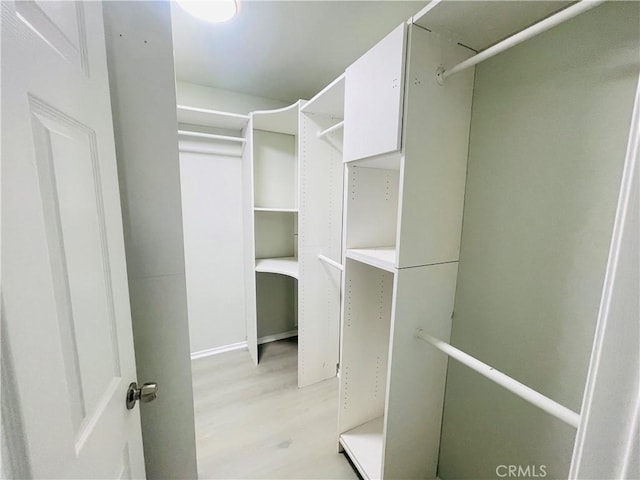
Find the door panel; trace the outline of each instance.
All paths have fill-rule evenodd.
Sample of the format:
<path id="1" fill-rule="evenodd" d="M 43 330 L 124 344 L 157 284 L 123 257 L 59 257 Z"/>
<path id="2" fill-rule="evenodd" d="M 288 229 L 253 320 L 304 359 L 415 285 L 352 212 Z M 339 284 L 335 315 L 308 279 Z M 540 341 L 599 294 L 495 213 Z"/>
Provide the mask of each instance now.
<path id="1" fill-rule="evenodd" d="M 124 402 L 128 384 L 136 379 L 120 205 L 100 3 L 44 2 L 2 2 L 2 181 L 3 337 L 11 348 L 10 368 L 3 372 L 3 385 L 12 387 L 21 417 L 16 429 L 22 430 L 24 448 L 9 445 L 9 454 L 24 456 L 34 478 L 144 478 L 139 409 L 127 411 Z"/>
<path id="2" fill-rule="evenodd" d="M 84 73 L 88 75 L 87 41 L 85 29 L 84 8 L 83 4 L 79 2 L 49 1 L 43 1 L 21 0 L 15 4 L 16 16 L 54 51 L 70 63 L 81 68 Z"/>
<path id="3" fill-rule="evenodd" d="M 345 76 L 344 141 L 343 149 L 345 162 L 397 151 L 401 148 L 402 115 L 405 68 L 406 35 L 407 29 L 406 24 L 401 24 L 382 40 L 346 69 Z"/>
<path id="4" fill-rule="evenodd" d="M 87 429 L 114 387 L 114 380 L 121 376 L 110 274 L 99 168 L 94 131 L 32 96 L 29 100 L 32 119 L 32 126 L 44 220 L 61 341 L 61 345 L 72 420 L 78 442 L 90 433 Z"/>

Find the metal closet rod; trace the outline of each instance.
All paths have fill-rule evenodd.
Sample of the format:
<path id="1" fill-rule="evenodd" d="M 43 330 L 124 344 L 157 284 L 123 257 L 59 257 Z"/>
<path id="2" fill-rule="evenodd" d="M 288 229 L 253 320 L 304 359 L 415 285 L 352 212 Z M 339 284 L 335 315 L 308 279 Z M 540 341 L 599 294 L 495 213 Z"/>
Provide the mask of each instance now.
<path id="1" fill-rule="evenodd" d="M 179 135 L 217 140 L 229 141 L 233 142 L 244 143 L 247 141 L 241 137 L 230 136 L 224 135 L 203 133 L 183 130 L 178 130 Z"/>
<path id="2" fill-rule="evenodd" d="M 316 137 L 321 138 L 331 133 L 344 127 L 344 121 L 340 121 L 340 122 L 318 133 Z"/>
<path id="3" fill-rule="evenodd" d="M 516 395 L 544 411 L 552 415 L 577 429 L 580 421 L 580 415 L 566 407 L 510 377 L 503 373 L 445 342 L 437 339 L 423 332 L 421 328 L 416 331 L 416 337 L 426 342 L 451 357 L 501 386 Z"/>
<path id="4" fill-rule="evenodd" d="M 560 24 L 605 2 L 607 0 L 583 0 L 511 36 L 474 56 L 447 70 L 438 69 L 436 75 L 440 84 L 448 77 L 477 64 L 502 52 Z"/>
<path id="5" fill-rule="evenodd" d="M 345 271 L 343 265 L 329 258 L 322 254 L 318 254 L 318 259 L 328 264 L 341 271 Z"/>

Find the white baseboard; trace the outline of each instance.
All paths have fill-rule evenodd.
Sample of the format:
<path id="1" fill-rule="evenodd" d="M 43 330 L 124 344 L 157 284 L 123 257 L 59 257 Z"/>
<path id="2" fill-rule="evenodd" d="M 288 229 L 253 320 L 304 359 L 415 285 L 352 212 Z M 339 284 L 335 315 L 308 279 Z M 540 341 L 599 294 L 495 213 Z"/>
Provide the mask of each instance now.
<path id="1" fill-rule="evenodd" d="M 271 342 L 288 338 L 298 335 L 298 329 L 273 335 L 266 336 L 258 338 L 257 342 L 259 345 L 262 344 Z"/>
<path id="2" fill-rule="evenodd" d="M 194 360 L 218 354 L 240 349 L 247 348 L 247 342 L 245 341 L 236 343 L 222 346 L 191 353 L 191 360 Z"/>
<path id="3" fill-rule="evenodd" d="M 191 360 L 194 360 L 207 357 L 214 355 L 236 350 L 247 348 L 248 345 L 246 341 L 243 341 L 232 344 L 226 345 L 191 353 Z M 293 330 L 291 331 L 285 332 L 278 334 L 266 336 L 257 339 L 258 345 L 292 337 L 298 335 L 298 330 Z"/>

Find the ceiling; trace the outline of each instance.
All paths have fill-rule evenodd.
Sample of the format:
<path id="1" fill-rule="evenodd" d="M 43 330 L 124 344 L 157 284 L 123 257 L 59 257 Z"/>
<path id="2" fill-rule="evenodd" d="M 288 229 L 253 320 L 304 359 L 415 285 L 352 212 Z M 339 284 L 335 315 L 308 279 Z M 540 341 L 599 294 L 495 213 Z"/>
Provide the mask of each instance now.
<path id="1" fill-rule="evenodd" d="M 240 8 L 237 17 L 226 23 L 214 25 L 195 19 L 173 2 L 172 6 L 176 75 L 178 80 L 291 102 L 301 98 L 308 99 L 341 74 L 344 69 L 399 24 L 421 9 L 429 1 L 369 1 L 365 0 L 355 1 L 330 0 L 315 1 L 239 0 Z"/>

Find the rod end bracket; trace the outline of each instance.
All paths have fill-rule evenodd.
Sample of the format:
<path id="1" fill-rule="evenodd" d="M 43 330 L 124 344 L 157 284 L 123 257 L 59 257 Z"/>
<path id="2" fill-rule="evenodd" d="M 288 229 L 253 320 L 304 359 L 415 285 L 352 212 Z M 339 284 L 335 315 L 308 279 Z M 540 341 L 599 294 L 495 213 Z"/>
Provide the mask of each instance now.
<path id="1" fill-rule="evenodd" d="M 445 72 L 444 68 L 440 66 L 436 71 L 436 80 L 439 85 L 444 85 L 444 72 Z"/>

